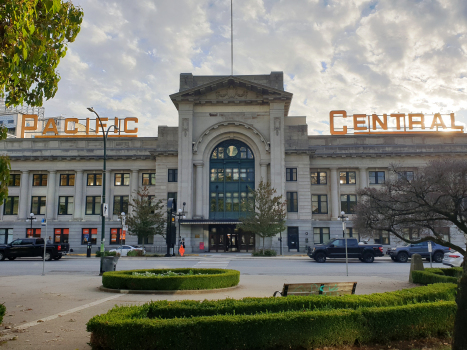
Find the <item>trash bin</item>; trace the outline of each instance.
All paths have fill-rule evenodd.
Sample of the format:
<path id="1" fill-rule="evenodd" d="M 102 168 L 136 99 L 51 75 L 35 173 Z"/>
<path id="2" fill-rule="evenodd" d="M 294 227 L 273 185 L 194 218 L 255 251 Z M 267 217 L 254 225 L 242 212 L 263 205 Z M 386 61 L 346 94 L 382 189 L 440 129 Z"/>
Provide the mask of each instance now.
<path id="1" fill-rule="evenodd" d="M 87 253 L 86 255 L 88 258 L 91 257 L 91 252 L 92 246 L 91 242 L 88 242 L 87 245 Z"/>
<path id="2" fill-rule="evenodd" d="M 115 271 L 118 259 L 117 257 L 109 256 L 105 257 L 104 256 L 103 265 L 103 272 Z"/>

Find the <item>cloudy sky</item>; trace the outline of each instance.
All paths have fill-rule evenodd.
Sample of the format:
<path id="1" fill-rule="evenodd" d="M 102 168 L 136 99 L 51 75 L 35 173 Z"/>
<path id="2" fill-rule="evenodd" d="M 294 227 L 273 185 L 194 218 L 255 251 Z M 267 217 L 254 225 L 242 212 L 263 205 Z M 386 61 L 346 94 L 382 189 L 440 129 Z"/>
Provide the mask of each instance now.
<path id="1" fill-rule="evenodd" d="M 378 1 L 340 0 L 234 0 L 234 74 L 268 74 L 272 71 L 284 71 L 285 90 L 294 94 L 289 115 L 306 116 L 310 134 L 329 134 L 329 110 L 344 109 L 349 113 L 434 112 L 455 112 L 458 120 L 467 123 L 467 0 L 382 0 Z M 230 0 L 73 0 L 74 4 L 83 8 L 84 16 L 81 32 L 58 67 L 61 79 L 56 97 L 44 103 L 47 118 L 59 115 L 82 118 L 92 117 L 85 107 L 93 106 L 102 117 L 139 117 L 139 136 L 157 136 L 157 125 L 177 125 L 177 111 L 168 96 L 178 90 L 180 72 L 191 72 L 195 75 L 230 75 Z"/>

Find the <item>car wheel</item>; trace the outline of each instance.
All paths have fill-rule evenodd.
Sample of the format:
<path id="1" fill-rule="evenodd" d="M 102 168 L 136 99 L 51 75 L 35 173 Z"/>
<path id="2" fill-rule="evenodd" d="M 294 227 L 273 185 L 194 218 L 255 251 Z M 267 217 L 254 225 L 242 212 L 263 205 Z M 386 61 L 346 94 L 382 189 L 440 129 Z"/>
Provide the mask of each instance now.
<path id="1" fill-rule="evenodd" d="M 397 261 L 402 263 L 406 263 L 408 260 L 408 254 L 404 252 L 402 252 L 397 255 Z"/>
<path id="2" fill-rule="evenodd" d="M 46 261 L 50 261 L 52 260 L 52 256 L 51 256 L 50 252 L 46 252 L 45 255 L 45 259 Z"/>
<path id="3" fill-rule="evenodd" d="M 437 263 L 441 263 L 443 260 L 444 254 L 440 252 L 435 252 L 437 253 L 433 254 L 433 261 Z"/>
<path id="4" fill-rule="evenodd" d="M 362 260 L 363 258 L 363 262 L 368 263 L 372 263 L 374 260 L 374 255 L 370 253 L 366 253 L 365 255 L 364 253 Z"/>
<path id="5" fill-rule="evenodd" d="M 8 257 L 8 260 L 12 261 L 16 259 L 16 257 Z"/>
<path id="6" fill-rule="evenodd" d="M 6 258 L 5 257 L 3 252 L 0 252 L 0 261 L 2 261 Z"/>
<path id="7" fill-rule="evenodd" d="M 324 253 L 320 252 L 322 253 L 317 253 L 315 256 L 315 261 L 317 261 L 319 263 L 324 263 L 326 261 L 326 257 Z"/>

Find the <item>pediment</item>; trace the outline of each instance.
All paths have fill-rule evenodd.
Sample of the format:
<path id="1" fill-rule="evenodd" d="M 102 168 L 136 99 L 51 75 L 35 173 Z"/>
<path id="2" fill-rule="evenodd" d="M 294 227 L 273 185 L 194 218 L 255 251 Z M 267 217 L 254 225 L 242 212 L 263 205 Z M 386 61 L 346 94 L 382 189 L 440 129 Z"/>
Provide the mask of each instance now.
<path id="1" fill-rule="evenodd" d="M 228 76 L 217 80 L 201 85 L 170 95 L 170 97 L 177 108 L 179 103 L 183 101 L 197 103 L 237 103 L 241 102 L 250 103 L 257 103 L 272 102 L 276 100 L 284 101 L 286 105 L 286 112 L 287 114 L 293 94 L 288 92 L 257 83 L 234 76 Z"/>

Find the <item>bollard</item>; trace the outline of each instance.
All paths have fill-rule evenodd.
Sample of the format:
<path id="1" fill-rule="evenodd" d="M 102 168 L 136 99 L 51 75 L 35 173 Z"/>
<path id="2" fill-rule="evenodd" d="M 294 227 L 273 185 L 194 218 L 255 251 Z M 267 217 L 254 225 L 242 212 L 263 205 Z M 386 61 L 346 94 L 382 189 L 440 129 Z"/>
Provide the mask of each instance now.
<path id="1" fill-rule="evenodd" d="M 412 271 L 422 271 L 424 270 L 423 261 L 421 255 L 417 254 L 413 254 L 411 258 L 411 262 L 409 278 L 409 282 L 412 283 L 413 283 L 412 275 Z"/>

